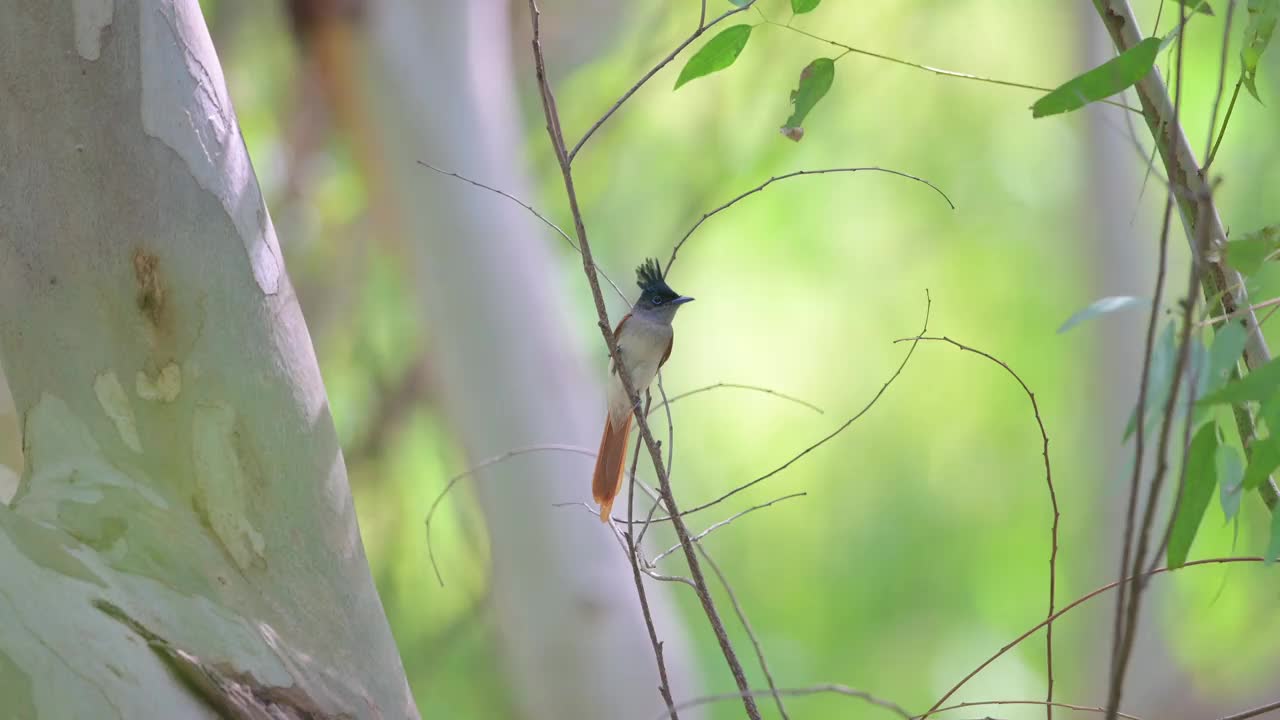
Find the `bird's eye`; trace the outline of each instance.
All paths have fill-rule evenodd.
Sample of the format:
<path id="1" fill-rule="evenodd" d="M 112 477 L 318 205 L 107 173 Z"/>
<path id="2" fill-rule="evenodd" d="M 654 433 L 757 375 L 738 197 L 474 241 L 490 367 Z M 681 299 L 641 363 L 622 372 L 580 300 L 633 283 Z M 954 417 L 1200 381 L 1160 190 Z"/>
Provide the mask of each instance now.
<path id="1" fill-rule="evenodd" d="M 662 304 L 663 302 L 662 298 L 658 296 L 651 297 L 651 303 L 656 306 Z"/>

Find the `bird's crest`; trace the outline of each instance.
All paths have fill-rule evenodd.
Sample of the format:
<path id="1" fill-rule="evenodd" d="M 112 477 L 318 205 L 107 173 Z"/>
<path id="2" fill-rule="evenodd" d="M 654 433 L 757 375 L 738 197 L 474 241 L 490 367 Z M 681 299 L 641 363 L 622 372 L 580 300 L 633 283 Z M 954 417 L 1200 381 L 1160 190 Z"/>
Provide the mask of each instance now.
<path id="1" fill-rule="evenodd" d="M 636 271 L 638 287 L 645 293 L 650 293 L 663 296 L 677 296 L 665 281 L 658 260 L 650 258 L 640 265 Z"/>

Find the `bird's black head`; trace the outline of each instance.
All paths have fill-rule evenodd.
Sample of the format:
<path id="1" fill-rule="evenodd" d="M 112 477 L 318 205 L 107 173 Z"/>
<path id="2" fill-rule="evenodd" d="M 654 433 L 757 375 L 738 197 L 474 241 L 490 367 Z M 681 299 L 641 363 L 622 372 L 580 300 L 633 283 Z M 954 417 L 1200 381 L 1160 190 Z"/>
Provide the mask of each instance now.
<path id="1" fill-rule="evenodd" d="M 670 304 L 678 304 L 692 298 L 685 299 L 677 293 L 666 283 L 657 260 L 650 258 L 637 268 L 637 284 L 642 292 L 636 305 L 658 307 Z"/>

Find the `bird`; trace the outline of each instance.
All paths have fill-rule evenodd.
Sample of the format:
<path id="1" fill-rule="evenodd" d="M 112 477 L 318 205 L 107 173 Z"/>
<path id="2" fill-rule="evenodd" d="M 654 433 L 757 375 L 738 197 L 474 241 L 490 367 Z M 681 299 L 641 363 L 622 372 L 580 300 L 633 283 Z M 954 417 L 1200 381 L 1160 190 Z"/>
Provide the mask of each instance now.
<path id="1" fill-rule="evenodd" d="M 631 309 L 619 322 L 614 331 L 620 361 L 628 374 L 633 388 L 641 395 L 645 392 L 671 353 L 673 345 L 672 321 L 679 307 L 695 299 L 675 292 L 667 283 L 656 259 L 650 258 L 636 269 L 637 284 L 642 292 Z M 633 406 L 623 385 L 616 362 L 612 363 L 608 388 L 608 408 L 592 481 L 593 498 L 600 506 L 599 516 L 602 522 L 608 523 L 614 501 L 620 489 L 625 465 L 625 454 L 633 417 Z"/>

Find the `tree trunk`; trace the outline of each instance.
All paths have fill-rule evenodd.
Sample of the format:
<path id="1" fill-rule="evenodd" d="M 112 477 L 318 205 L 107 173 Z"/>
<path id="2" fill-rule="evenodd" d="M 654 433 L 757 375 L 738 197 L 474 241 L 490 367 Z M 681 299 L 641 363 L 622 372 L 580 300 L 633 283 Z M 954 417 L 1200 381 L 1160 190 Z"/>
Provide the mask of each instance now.
<path id="1" fill-rule="evenodd" d="M 561 240 L 509 201 L 416 165 L 422 159 L 533 200 L 523 173 L 513 67 L 532 73 L 527 56 L 510 57 L 508 4 L 502 0 L 445 3 L 387 0 L 370 6 L 371 81 L 394 191 L 380 201 L 394 203 L 414 253 L 412 269 L 422 300 L 443 409 L 472 459 L 477 461 L 531 444 L 558 443 L 596 449 L 605 414 L 600 387 L 606 354 L 589 315 L 572 316 L 568 296 L 588 300 L 585 279 L 562 275 L 549 243 Z M 629 564 L 608 530 L 581 508 L 553 508 L 552 502 L 588 500 L 592 458 L 560 453 L 519 457 L 483 472 L 475 479 L 491 536 L 494 603 L 508 670 L 523 713 L 529 718 L 653 718 L 662 708 L 656 671 Z M 664 587 L 650 587 L 650 599 L 677 697 L 692 697 L 699 689 L 683 630 Z M 590 339 L 600 360 L 593 372 L 584 358 L 583 339 Z M 440 558 L 447 577 L 449 557 Z"/>
<path id="2" fill-rule="evenodd" d="M 9 718 L 337 717 L 417 717 L 364 555 L 342 461 L 313 352 L 196 0 L 15 0 L 0 5 L 0 350 L 24 435 L 25 467 L 11 508 L 0 507 L 0 695 Z"/>

